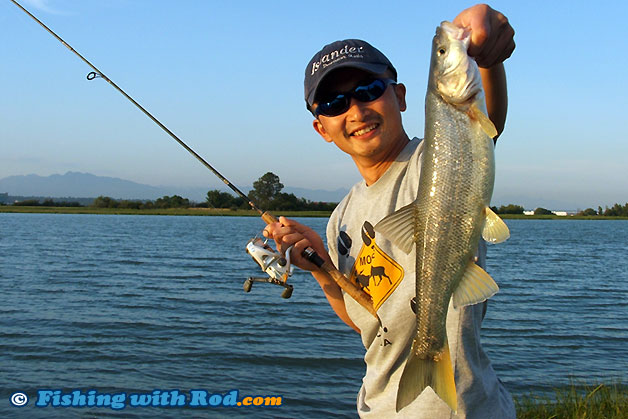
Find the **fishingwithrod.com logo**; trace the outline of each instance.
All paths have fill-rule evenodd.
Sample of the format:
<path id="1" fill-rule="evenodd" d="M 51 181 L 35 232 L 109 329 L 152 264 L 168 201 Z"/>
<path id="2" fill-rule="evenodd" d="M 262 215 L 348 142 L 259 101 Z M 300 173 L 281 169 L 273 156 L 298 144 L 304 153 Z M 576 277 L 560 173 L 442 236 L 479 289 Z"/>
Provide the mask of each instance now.
<path id="1" fill-rule="evenodd" d="M 64 407 L 68 408 L 87 407 L 107 408 L 118 410 L 128 407 L 136 408 L 143 407 L 181 407 L 204 408 L 231 407 L 277 407 L 282 405 L 282 395 L 248 395 L 240 397 L 238 389 L 223 393 L 212 393 L 205 390 L 192 389 L 187 392 L 178 390 L 164 390 L 156 389 L 148 393 L 101 393 L 94 389 L 86 390 L 75 390 L 68 392 L 55 389 L 39 389 L 36 395 L 36 400 L 32 405 L 40 408 L 51 407 Z M 23 407 L 29 404 L 29 396 L 24 392 L 16 392 L 11 395 L 10 402 L 14 407 Z"/>

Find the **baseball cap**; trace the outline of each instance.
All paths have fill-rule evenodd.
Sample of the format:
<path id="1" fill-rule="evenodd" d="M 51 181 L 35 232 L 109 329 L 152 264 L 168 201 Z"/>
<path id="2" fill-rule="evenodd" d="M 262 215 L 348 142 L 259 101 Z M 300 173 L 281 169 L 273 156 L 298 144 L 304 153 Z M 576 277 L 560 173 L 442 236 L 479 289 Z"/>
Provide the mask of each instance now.
<path id="1" fill-rule="evenodd" d="M 396 69 L 383 53 L 365 41 L 357 39 L 348 39 L 334 42 L 325 46 L 317 53 L 313 56 L 305 70 L 305 78 L 304 83 L 305 99 L 309 109 L 312 106 L 320 83 L 326 75 L 337 69 L 345 67 L 351 67 L 363 70 L 374 75 L 382 75 L 389 68 L 393 73 L 393 77 L 396 82 L 397 74 Z"/>

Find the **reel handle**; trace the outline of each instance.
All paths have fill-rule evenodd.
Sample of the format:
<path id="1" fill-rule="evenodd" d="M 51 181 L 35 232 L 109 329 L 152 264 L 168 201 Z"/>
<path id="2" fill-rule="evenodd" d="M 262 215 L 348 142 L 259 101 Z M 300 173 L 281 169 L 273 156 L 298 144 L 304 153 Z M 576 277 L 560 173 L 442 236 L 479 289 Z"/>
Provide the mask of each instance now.
<path id="1" fill-rule="evenodd" d="M 346 292 L 370 313 L 376 318 L 378 318 L 376 311 L 373 306 L 371 297 L 367 294 L 355 284 L 349 281 L 346 276 L 342 273 L 330 262 L 326 262 L 317 254 L 315 250 L 309 247 L 302 252 L 302 256 L 320 268 L 332 278 L 342 290 Z M 277 218 L 268 212 L 264 212 L 260 218 L 268 224 L 278 222 Z"/>

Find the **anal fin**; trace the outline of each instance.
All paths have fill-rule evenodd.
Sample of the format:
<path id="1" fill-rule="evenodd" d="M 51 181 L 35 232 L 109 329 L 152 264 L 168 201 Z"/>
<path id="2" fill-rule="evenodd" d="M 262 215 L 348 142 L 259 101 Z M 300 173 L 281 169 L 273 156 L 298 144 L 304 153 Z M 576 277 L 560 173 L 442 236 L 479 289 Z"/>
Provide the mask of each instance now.
<path id="1" fill-rule="evenodd" d="M 470 261 L 462 279 L 453 293 L 453 305 L 456 309 L 463 306 L 474 304 L 485 301 L 499 291 L 499 287 L 491 277 L 479 266 Z"/>

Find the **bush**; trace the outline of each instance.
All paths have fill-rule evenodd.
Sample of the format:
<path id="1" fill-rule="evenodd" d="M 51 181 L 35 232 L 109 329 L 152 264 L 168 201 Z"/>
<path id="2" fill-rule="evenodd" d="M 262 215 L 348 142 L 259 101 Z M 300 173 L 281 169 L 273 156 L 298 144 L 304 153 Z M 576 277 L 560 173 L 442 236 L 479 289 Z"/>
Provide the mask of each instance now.
<path id="1" fill-rule="evenodd" d="M 496 212 L 496 213 L 501 214 L 523 214 L 524 210 L 523 206 L 512 204 L 510 204 L 506 206 L 503 205 L 498 208 Z"/>
<path id="2" fill-rule="evenodd" d="M 598 212 L 592 208 L 588 208 L 584 210 L 577 213 L 577 215 L 582 216 L 597 216 L 598 214 Z"/>
<path id="3" fill-rule="evenodd" d="M 541 207 L 534 209 L 534 214 L 537 215 L 550 215 L 554 214 L 549 210 Z"/>

